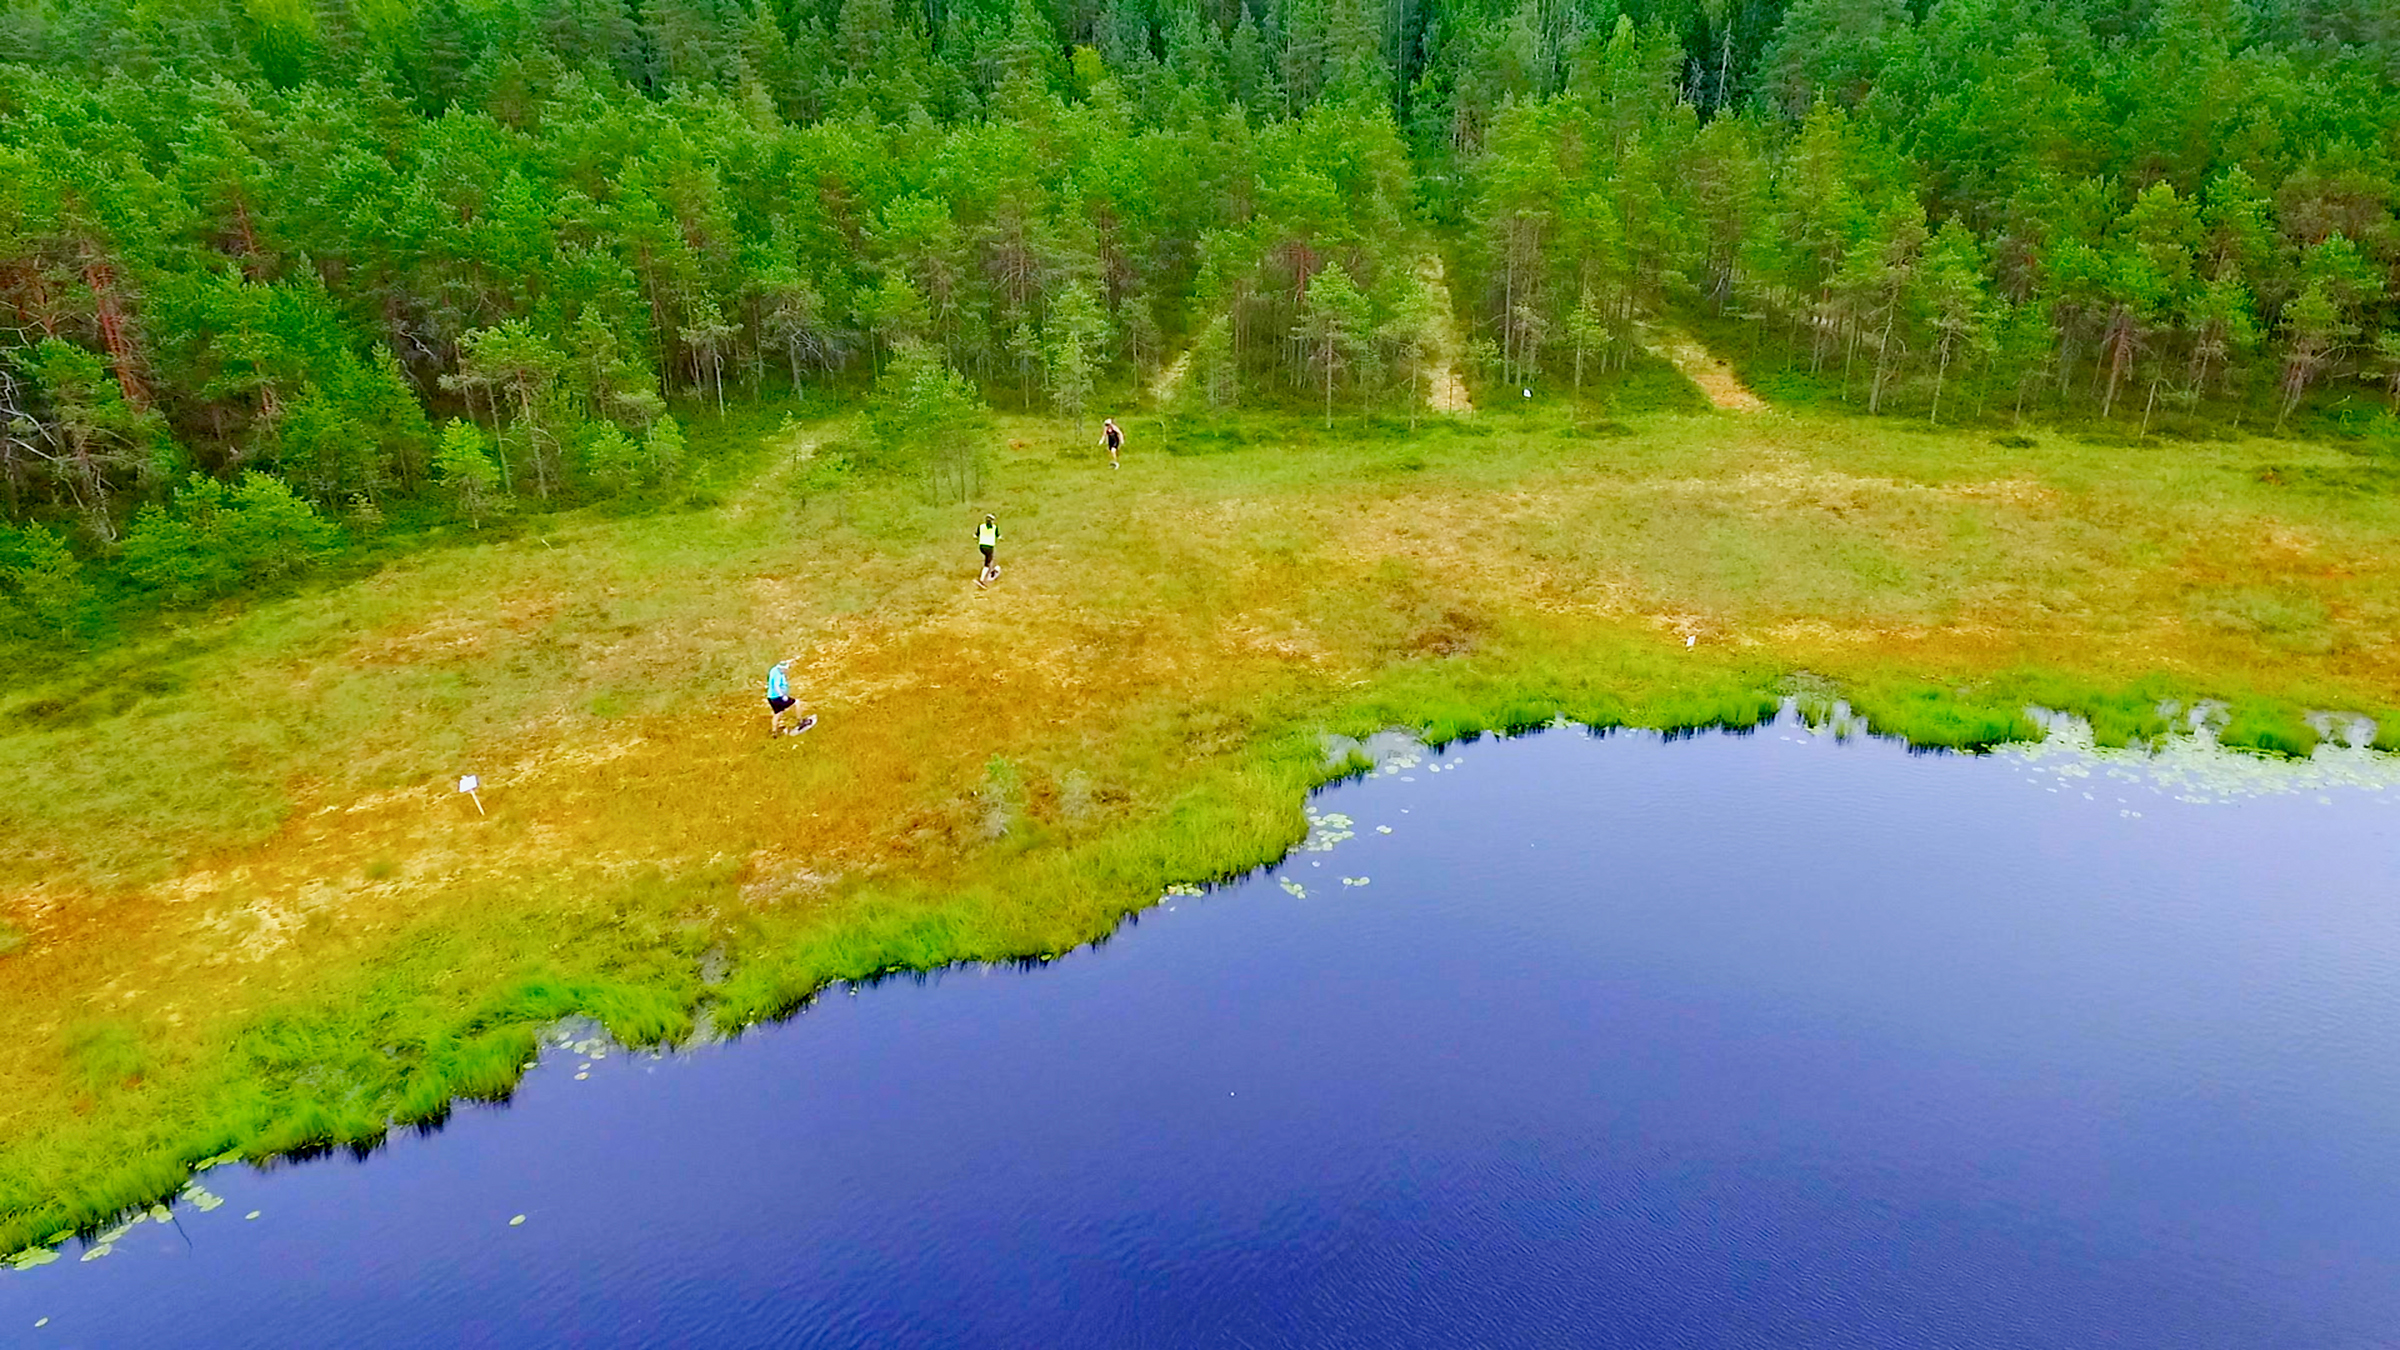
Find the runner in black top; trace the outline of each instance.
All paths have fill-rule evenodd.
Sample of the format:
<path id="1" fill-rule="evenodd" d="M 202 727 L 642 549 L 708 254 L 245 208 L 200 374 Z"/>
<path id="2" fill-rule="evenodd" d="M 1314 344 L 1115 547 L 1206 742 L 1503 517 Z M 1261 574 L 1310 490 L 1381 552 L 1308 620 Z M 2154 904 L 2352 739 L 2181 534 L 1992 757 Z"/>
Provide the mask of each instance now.
<path id="1" fill-rule="evenodd" d="M 1118 455 L 1123 443 L 1123 433 L 1112 418 L 1105 418 L 1103 424 L 1103 439 L 1109 454 L 1112 468 L 1120 467 Z"/>

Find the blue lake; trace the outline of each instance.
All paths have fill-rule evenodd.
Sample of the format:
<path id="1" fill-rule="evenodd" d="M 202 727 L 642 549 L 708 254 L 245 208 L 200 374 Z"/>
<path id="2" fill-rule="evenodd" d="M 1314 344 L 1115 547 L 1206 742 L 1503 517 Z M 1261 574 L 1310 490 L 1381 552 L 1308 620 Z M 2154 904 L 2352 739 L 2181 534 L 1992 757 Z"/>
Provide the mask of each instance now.
<path id="1" fill-rule="evenodd" d="M 0 1344 L 35 1346 L 836 1345 L 2394 1347 L 2400 1327 L 2400 791 L 2329 781 L 2265 795 L 2072 756 L 1926 756 L 1785 724 L 1745 737 L 1548 734 L 1459 747 L 1320 794 L 1315 847 L 1244 883 L 1166 902 L 1105 944 L 1033 971 L 971 969 L 832 995 L 789 1023 L 679 1055 L 550 1053 L 509 1108 L 464 1110 L 437 1136 L 400 1138 L 373 1156 L 204 1175 L 220 1205 L 129 1228 L 103 1258 L 0 1273 Z"/>

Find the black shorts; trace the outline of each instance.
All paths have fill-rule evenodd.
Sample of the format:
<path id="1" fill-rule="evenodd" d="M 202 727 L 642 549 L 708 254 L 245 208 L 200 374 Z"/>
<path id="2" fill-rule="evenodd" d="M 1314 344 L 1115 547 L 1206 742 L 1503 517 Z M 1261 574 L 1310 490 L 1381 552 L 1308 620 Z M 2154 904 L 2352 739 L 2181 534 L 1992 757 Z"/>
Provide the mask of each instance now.
<path id="1" fill-rule="evenodd" d="M 995 545 L 979 545 L 984 562 L 988 566 L 992 564 Z"/>
<path id="2" fill-rule="evenodd" d="M 793 707 L 796 701 L 792 698 L 786 697 L 781 698 L 769 696 L 767 701 L 772 711 L 779 714 Z"/>

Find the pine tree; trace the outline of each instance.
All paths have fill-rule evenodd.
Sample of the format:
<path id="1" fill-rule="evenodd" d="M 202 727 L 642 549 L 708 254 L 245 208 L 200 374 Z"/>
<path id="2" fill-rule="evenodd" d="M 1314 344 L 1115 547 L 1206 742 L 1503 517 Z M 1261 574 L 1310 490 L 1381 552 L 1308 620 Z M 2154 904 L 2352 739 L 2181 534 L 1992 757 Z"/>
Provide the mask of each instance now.
<path id="1" fill-rule="evenodd" d="M 1371 322 L 1371 304 L 1338 262 L 1333 262 L 1310 278 L 1294 335 L 1310 351 L 1311 361 L 1322 374 L 1327 428 L 1332 426 L 1332 400 L 1337 377 L 1345 370 L 1357 371 L 1367 355 Z"/>
<path id="2" fill-rule="evenodd" d="M 1079 279 L 1063 288 L 1054 300 L 1043 327 L 1046 377 L 1054 409 L 1072 421 L 1076 435 L 1080 437 L 1099 367 L 1099 357 L 1106 347 L 1108 326 L 1094 285 Z"/>

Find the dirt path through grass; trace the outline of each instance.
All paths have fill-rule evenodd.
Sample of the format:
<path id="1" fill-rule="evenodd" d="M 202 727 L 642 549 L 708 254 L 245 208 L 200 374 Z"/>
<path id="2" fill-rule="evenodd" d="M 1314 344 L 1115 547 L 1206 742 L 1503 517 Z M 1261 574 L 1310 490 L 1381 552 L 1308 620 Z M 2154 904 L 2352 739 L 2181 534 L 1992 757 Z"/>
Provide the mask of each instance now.
<path id="1" fill-rule="evenodd" d="M 1465 346 L 1456 322 L 1452 296 L 1446 281 L 1446 264 L 1438 252 L 1426 254 L 1419 273 L 1431 296 L 1438 324 L 1434 358 L 1428 374 L 1427 406 L 1432 412 L 1470 416 L 1475 410 L 1457 366 L 1464 360 Z"/>
<path id="2" fill-rule="evenodd" d="M 1155 374 L 1148 387 L 1149 396 L 1153 406 L 1163 408 L 1171 401 L 1188 371 L 1192 356 L 1191 350 L 1187 348 L 1170 363 L 1163 367 Z"/>
<path id="3" fill-rule="evenodd" d="M 1719 409 L 1741 412 L 1763 411 L 1767 404 L 1745 385 L 1727 362 L 1715 356 L 1696 338 L 1680 328 L 1647 329 L 1646 349 L 1668 360 Z"/>

